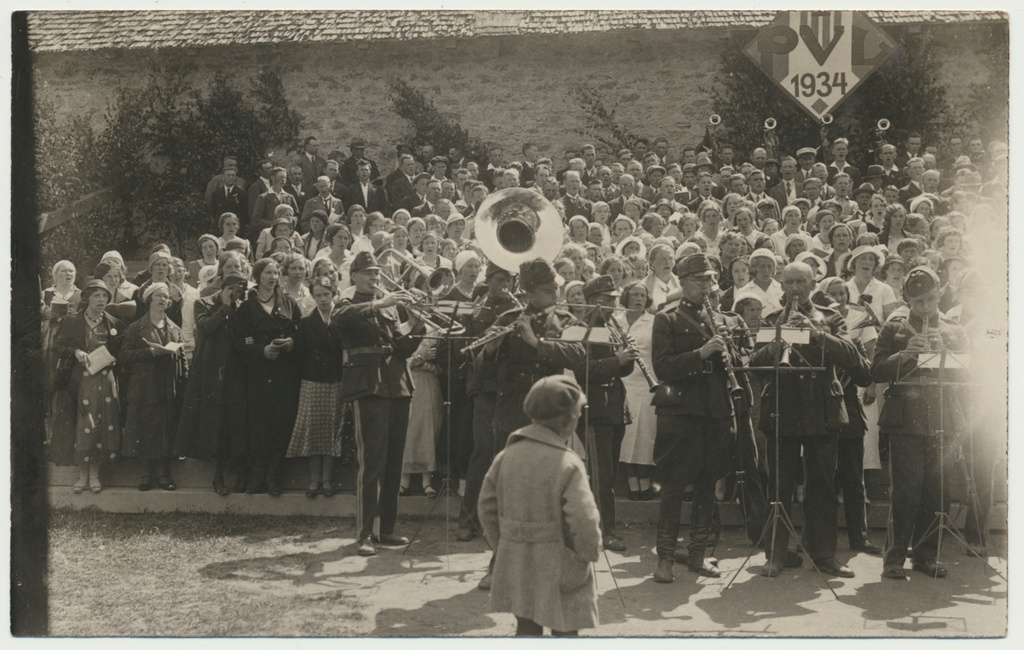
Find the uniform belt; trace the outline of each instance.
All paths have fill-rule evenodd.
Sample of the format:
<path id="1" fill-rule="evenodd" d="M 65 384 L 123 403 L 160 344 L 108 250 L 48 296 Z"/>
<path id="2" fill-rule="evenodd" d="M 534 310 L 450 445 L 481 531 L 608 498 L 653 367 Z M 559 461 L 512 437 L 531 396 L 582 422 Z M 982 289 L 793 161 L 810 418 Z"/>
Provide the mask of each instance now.
<path id="1" fill-rule="evenodd" d="M 387 356 L 393 354 L 393 348 L 390 346 L 379 346 L 377 347 L 365 347 L 353 348 L 348 350 L 349 355 L 372 354 L 383 355 Z"/>

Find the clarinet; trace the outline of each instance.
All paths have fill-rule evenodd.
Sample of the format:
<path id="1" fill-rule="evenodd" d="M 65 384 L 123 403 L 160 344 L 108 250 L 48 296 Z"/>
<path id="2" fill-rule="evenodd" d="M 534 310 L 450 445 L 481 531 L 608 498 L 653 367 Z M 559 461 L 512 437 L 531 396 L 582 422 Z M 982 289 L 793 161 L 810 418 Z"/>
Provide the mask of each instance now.
<path id="1" fill-rule="evenodd" d="M 614 316 L 610 316 L 607 320 L 606 324 L 611 335 L 616 340 L 616 344 L 622 347 L 636 349 L 635 343 L 632 339 L 625 331 L 619 322 L 615 320 Z M 652 393 L 656 391 L 658 387 L 653 375 L 643 360 L 644 359 L 638 357 L 634 361 L 647 382 Z"/>
<path id="2" fill-rule="evenodd" d="M 722 359 L 726 371 L 728 384 L 728 394 L 734 401 L 738 401 L 742 396 L 744 391 L 736 376 L 732 363 L 730 354 L 727 343 L 727 349 L 722 352 Z M 717 328 L 715 325 L 714 318 L 715 312 L 712 307 L 709 297 L 705 294 L 703 297 L 703 302 L 708 318 L 712 333 L 717 333 Z"/>

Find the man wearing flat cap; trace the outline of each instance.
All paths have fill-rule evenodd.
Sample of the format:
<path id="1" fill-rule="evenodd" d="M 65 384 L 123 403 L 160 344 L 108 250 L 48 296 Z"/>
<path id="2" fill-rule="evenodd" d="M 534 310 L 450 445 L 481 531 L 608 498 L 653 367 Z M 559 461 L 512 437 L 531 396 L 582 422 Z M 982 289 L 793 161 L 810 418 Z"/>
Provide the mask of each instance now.
<path id="1" fill-rule="evenodd" d="M 942 471 L 951 476 L 954 466 L 954 440 L 965 428 L 961 389 L 955 386 L 938 387 L 936 381 L 956 381 L 955 372 L 946 371 L 940 377 L 938 369 L 918 368 L 919 363 L 940 351 L 963 352 L 969 348 L 963 327 L 939 313 L 940 284 L 938 276 L 929 267 L 919 266 L 910 271 L 904 284 L 903 293 L 910 310 L 906 315 L 895 315 L 883 325 L 876 342 L 871 371 L 872 381 L 889 383 L 879 419 L 880 433 L 889 436 L 892 480 L 892 506 L 883 565 L 883 577 L 900 580 L 906 577 L 904 566 L 908 546 L 913 546 L 912 569 L 937 578 L 946 577 L 946 569 L 937 563 L 938 531 L 934 524 L 936 513 L 949 511 L 949 494 L 941 489 Z"/>
<path id="2" fill-rule="evenodd" d="M 554 268 L 549 261 L 539 258 L 520 265 L 520 285 L 526 293 L 526 309 L 507 312 L 498 317 L 493 327 L 498 328 L 514 324 L 516 328 L 508 334 L 485 345 L 480 353 L 482 358 L 477 368 L 482 374 L 482 380 L 493 378 L 498 388 L 493 419 L 495 453 L 503 449 L 509 434 L 530 422 L 523 411 L 523 401 L 533 384 L 542 377 L 562 374 L 565 369 L 582 369 L 586 361 L 586 353 L 583 344 L 558 340 L 563 329 L 576 320 L 570 312 L 557 308 L 558 290 Z M 490 572 L 481 582 L 481 588 L 489 588 L 490 576 Z"/>
<path id="3" fill-rule="evenodd" d="M 344 366 L 341 391 L 345 401 L 353 403 L 359 474 L 357 486 L 357 526 L 358 554 L 365 556 L 376 554 L 374 542 L 389 545 L 403 545 L 409 543 L 407 538 L 394 534 L 405 443 L 413 385 L 406 361 L 419 346 L 424 330 L 418 319 L 402 307 L 410 300 L 406 292 L 395 292 L 379 298 L 380 264 L 373 254 L 364 251 L 355 255 L 349 271 L 355 294 L 341 300 L 332 318 L 331 328 L 337 328 L 344 350 Z M 379 515 L 379 525 L 374 524 Z"/>
<path id="4" fill-rule="evenodd" d="M 634 362 L 640 355 L 635 348 L 592 343 L 588 346 L 589 358 L 585 368 L 576 370 L 576 378 L 585 389 L 589 406 L 586 419 L 580 421 L 579 432 L 581 440 L 587 441 L 590 433 L 593 437 L 592 456 L 588 456 L 592 476 L 596 476 L 598 504 L 601 515 L 601 525 L 604 548 L 621 553 L 626 550 L 623 540 L 615 532 L 615 508 L 613 486 L 626 424 L 625 387 L 621 378 L 634 372 Z M 614 314 L 615 299 L 619 294 L 611 275 L 601 275 L 584 284 L 583 291 L 586 303 L 592 307 L 586 317 L 588 325 L 596 328 L 605 327 Z"/>
<path id="5" fill-rule="evenodd" d="M 674 582 L 673 567 L 679 529 L 683 490 L 690 484 L 694 485 L 688 553 L 688 569 L 708 578 L 720 575 L 719 571 L 705 555 L 710 541 L 715 500 L 714 489 L 716 481 L 733 469 L 736 457 L 736 428 L 734 418 L 740 410 L 749 410 L 750 396 L 746 380 L 738 377 L 743 386 L 743 395 L 735 402 L 730 395 L 723 355 L 730 354 L 729 347 L 718 329 L 723 326 L 732 332 L 743 331 L 742 321 L 734 315 L 710 315 L 704 308 L 704 299 L 715 287 L 717 273 L 706 255 L 699 253 L 685 257 L 676 264 L 675 272 L 680 282 L 682 297 L 676 305 L 656 314 L 652 334 L 652 358 L 655 372 L 662 384 L 670 389 L 667 394 L 657 396 L 655 404 L 657 419 L 654 459 L 662 487 L 657 534 L 658 566 L 653 579 L 660 583 Z M 731 363 L 738 366 L 741 360 L 731 355 Z"/>
<path id="6" fill-rule="evenodd" d="M 849 422 L 837 370 L 854 371 L 860 354 L 848 335 L 846 324 L 840 313 L 832 308 L 815 305 L 809 298 L 815 284 L 813 270 L 805 262 L 793 262 L 785 267 L 782 274 L 785 308 L 766 317 L 763 328 L 801 327 L 809 331 L 809 343 L 792 345 L 789 363 L 794 368 L 808 368 L 803 371 L 781 372 L 769 378 L 762 395 L 759 425 L 767 437 L 770 501 L 779 501 L 788 514 L 803 460 L 807 494 L 802 505 L 804 516 L 803 545 L 817 571 L 840 577 L 853 577 L 853 572 L 836 559 L 838 502 L 834 482 L 837 464 L 839 432 Z M 784 567 L 799 566 L 799 557 L 788 550 L 789 530 L 780 522 L 768 533 L 765 548 L 768 562 L 761 569 L 761 576 L 776 577 Z M 783 344 L 774 341 L 756 348 L 750 358 L 750 367 L 773 367 Z"/>
<path id="7" fill-rule="evenodd" d="M 541 636 L 545 627 L 555 636 L 578 636 L 578 630 L 598 625 L 597 595 L 593 563 L 600 559 L 599 513 L 589 486 L 585 466 L 569 445 L 587 400 L 578 384 L 562 374 L 539 379 L 531 386 L 521 406 L 528 423 L 510 434 L 506 448 L 498 454 L 485 477 L 478 507 L 486 538 L 495 550 L 490 611 L 514 613 L 517 620 L 516 636 Z"/>

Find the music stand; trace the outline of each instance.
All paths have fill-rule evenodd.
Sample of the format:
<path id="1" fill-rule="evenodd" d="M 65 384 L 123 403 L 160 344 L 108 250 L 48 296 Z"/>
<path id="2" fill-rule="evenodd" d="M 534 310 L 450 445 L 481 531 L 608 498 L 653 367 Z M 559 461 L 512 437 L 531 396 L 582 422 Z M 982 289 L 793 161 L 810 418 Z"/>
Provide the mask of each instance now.
<path id="1" fill-rule="evenodd" d="M 782 374 L 792 372 L 823 372 L 827 370 L 824 361 L 824 346 L 821 350 L 821 357 L 819 366 L 812 366 L 807 360 L 793 345 L 809 343 L 811 328 L 802 326 L 784 326 L 782 317 L 774 328 L 774 335 L 770 337 L 763 336 L 764 329 L 759 331 L 758 342 L 776 343 L 776 351 L 773 357 L 772 374 L 774 391 L 774 472 L 774 499 L 770 502 L 765 524 L 757 542 L 722 590 L 729 589 L 740 573 L 747 564 L 771 530 L 771 542 L 766 549 L 766 561 L 773 566 L 776 553 L 775 542 L 778 525 L 784 525 L 806 557 L 812 558 L 803 543 L 802 536 L 798 535 L 790 517 L 783 506 L 782 497 L 780 493 L 780 467 L 779 382 Z M 794 366 L 782 365 L 782 357 L 786 349 L 797 356 L 799 360 L 808 365 Z M 823 573 L 812 561 L 812 566 L 837 599 L 838 595 Z M 743 368 L 747 371 L 756 371 L 756 368 Z M 788 548 L 782 552 L 788 552 Z"/>
<path id="2" fill-rule="evenodd" d="M 452 432 L 451 409 L 452 341 L 473 340 L 468 336 L 453 336 L 453 329 L 457 323 L 456 318 L 463 301 L 457 300 L 451 314 L 451 326 L 442 330 L 435 330 L 441 335 L 423 336 L 428 339 L 435 339 L 446 343 L 446 359 L 448 371 L 446 375 L 446 395 L 443 405 L 445 412 L 447 435 L 448 472 L 430 510 L 419 526 L 402 553 L 403 558 L 418 536 L 424 526 L 436 509 L 441 497 L 445 496 L 445 526 L 446 560 L 450 572 L 450 521 L 449 498 L 454 494 L 459 503 L 460 512 L 465 510 L 464 500 L 457 490 L 451 488 L 451 458 Z M 494 550 L 479 530 L 489 549 Z"/>
<path id="3" fill-rule="evenodd" d="M 939 510 L 926 530 L 920 534 L 918 543 L 914 545 L 915 550 L 934 532 L 937 536 L 935 571 L 934 577 L 938 577 L 939 566 L 938 560 L 941 555 L 943 532 L 947 532 L 974 556 L 982 560 L 984 565 L 988 566 L 986 559 L 976 552 L 955 527 L 951 518 L 945 507 L 945 467 L 946 437 L 944 417 L 945 390 L 946 386 L 972 386 L 974 382 L 966 381 L 947 380 L 945 376 L 947 370 L 966 373 L 968 367 L 967 356 L 950 352 L 944 345 L 940 350 L 918 353 L 914 366 L 903 373 L 903 355 L 898 359 L 895 386 L 938 387 L 939 427 L 936 432 L 939 438 Z M 972 498 L 976 513 L 979 506 L 973 480 L 973 466 L 965 463 L 963 467 L 966 475 L 968 498 Z M 928 381 L 908 381 L 910 377 L 918 376 L 920 370 L 936 370 L 934 378 Z M 892 519 L 892 505 L 890 500 L 890 524 Z M 892 462 L 890 458 L 890 481 L 892 476 Z M 887 539 L 890 544 L 895 540 Z"/>

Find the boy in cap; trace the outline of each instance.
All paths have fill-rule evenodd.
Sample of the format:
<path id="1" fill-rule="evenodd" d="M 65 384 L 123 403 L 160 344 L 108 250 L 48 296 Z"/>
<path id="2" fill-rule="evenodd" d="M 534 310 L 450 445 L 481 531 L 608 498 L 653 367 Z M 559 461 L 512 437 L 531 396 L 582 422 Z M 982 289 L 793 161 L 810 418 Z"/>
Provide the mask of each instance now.
<path id="1" fill-rule="evenodd" d="M 940 377 L 937 370 L 917 368 L 919 361 L 939 350 L 966 351 L 968 346 L 963 327 L 939 313 L 940 282 L 935 272 L 926 267 L 916 267 L 908 275 L 902 290 L 910 311 L 905 315 L 894 315 L 883 325 L 876 342 L 871 371 L 873 382 L 889 382 L 879 420 L 880 433 L 888 435 L 892 481 L 892 509 L 883 563 L 883 577 L 902 580 L 906 577 L 904 567 L 908 546 L 913 545 L 912 569 L 939 578 L 947 576 L 947 570 L 937 562 L 938 530 L 933 524 L 937 512 L 949 510 L 949 493 L 942 490 L 941 479 L 943 472 L 952 473 L 954 456 L 952 441 L 964 429 L 965 421 L 959 388 L 934 386 L 935 381 L 949 381 L 948 372 Z"/>
<path id="2" fill-rule="evenodd" d="M 590 451 L 596 458 L 588 456 L 592 468 L 595 462 L 598 487 L 597 492 L 604 548 L 621 553 L 626 550 L 624 542 L 615 532 L 615 508 L 613 486 L 622 442 L 625 432 L 625 388 L 621 378 L 632 373 L 639 353 L 635 348 L 590 344 L 588 348 L 589 358 L 586 369 L 576 369 L 576 378 L 587 390 L 588 415 L 580 422 L 579 437 L 586 442 L 588 433 L 584 428 L 584 421 L 593 433 L 595 447 Z M 611 275 L 601 275 L 584 284 L 583 293 L 587 304 L 593 306 L 586 318 L 591 327 L 604 327 L 614 315 L 615 300 L 619 293 Z"/>
<path id="3" fill-rule="evenodd" d="M 554 636 L 578 636 L 578 630 L 598 625 L 596 582 L 591 564 L 599 559 L 601 538 L 598 511 L 589 487 L 584 463 L 568 446 L 587 401 L 581 389 L 569 376 L 557 375 L 541 378 L 531 386 L 521 406 L 529 423 L 510 434 L 507 448 L 498 454 L 486 475 L 478 506 L 486 537 L 495 550 L 490 611 L 514 613 L 517 620 L 516 636 L 540 636 L 547 626 Z"/>
<path id="4" fill-rule="evenodd" d="M 550 262 L 539 258 L 520 265 L 520 283 L 527 296 L 524 310 L 507 312 L 498 317 L 493 326 L 499 328 L 514 324 L 515 328 L 508 334 L 492 341 L 483 347 L 477 367 L 484 379 L 493 378 L 498 386 L 493 419 L 495 453 L 503 448 L 510 433 L 529 423 L 523 411 L 523 401 L 533 384 L 542 377 L 562 374 L 565 369 L 580 370 L 586 361 L 586 352 L 582 343 L 558 341 L 561 331 L 576 319 L 569 311 L 557 309 L 558 293 L 555 271 Z M 489 589 L 491 575 L 489 571 L 479 586 L 483 589 Z"/>
<path id="5" fill-rule="evenodd" d="M 717 331 L 721 324 L 731 331 L 742 327 L 741 319 L 732 315 L 719 315 L 713 331 L 708 324 L 715 318 L 704 309 L 704 298 L 714 290 L 717 273 L 706 255 L 698 253 L 680 260 L 674 269 L 680 281 L 682 296 L 677 305 L 656 314 L 652 334 L 652 357 L 655 375 L 672 390 L 669 395 L 655 404 L 657 419 L 654 459 L 662 486 L 657 533 L 658 566 L 654 576 L 655 583 L 672 583 L 683 491 L 689 484 L 694 485 L 688 563 L 689 570 L 708 577 L 717 577 L 721 573 L 705 555 L 712 533 L 716 481 L 733 469 L 736 457 L 736 428 L 734 419 L 739 405 L 730 398 L 723 355 L 730 354 L 726 341 Z M 749 388 L 742 378 L 744 396 L 738 401 L 749 403 Z M 740 359 L 732 357 L 732 363 L 739 365 Z"/>
<path id="6" fill-rule="evenodd" d="M 405 443 L 413 385 L 406 361 L 415 353 L 425 331 L 417 317 L 401 307 L 410 301 L 407 292 L 397 292 L 378 298 L 381 266 L 373 254 L 365 251 L 355 255 L 349 272 L 355 293 L 339 302 L 330 326 L 337 329 L 344 348 L 344 371 L 342 375 L 342 393 L 345 401 L 353 403 L 359 473 L 357 485 L 357 534 L 359 555 L 367 556 L 376 554 L 374 542 L 390 545 L 408 545 L 408 539 L 394 534 Z M 379 526 L 375 532 L 375 520 L 379 515 Z"/>

